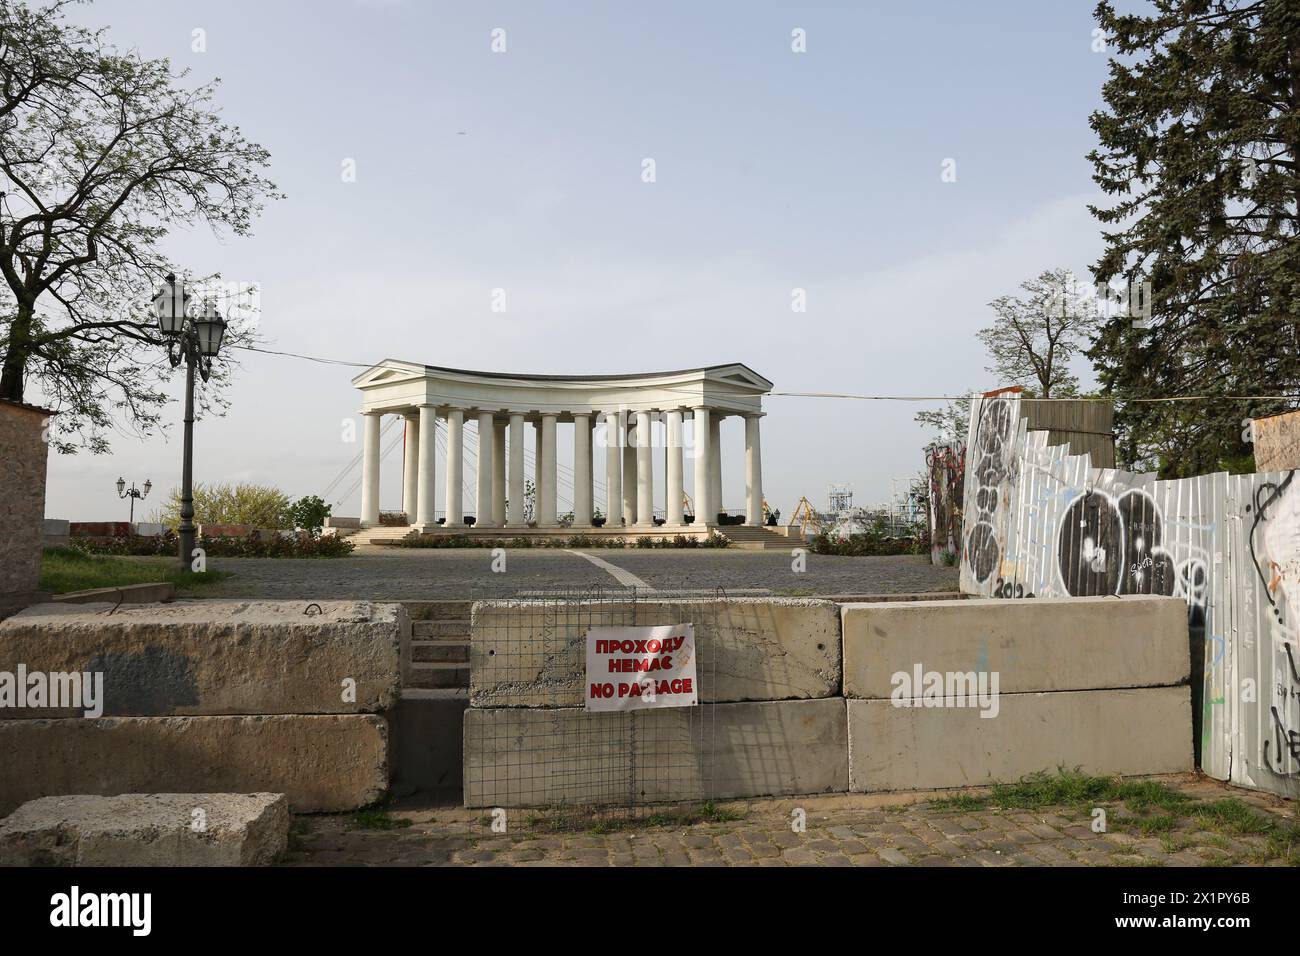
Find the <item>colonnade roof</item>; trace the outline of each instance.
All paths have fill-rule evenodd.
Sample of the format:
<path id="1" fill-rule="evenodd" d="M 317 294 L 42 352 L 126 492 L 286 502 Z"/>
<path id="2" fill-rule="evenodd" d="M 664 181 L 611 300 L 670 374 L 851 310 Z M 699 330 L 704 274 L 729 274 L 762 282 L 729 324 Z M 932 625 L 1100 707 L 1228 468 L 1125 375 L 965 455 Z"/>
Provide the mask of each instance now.
<path id="1" fill-rule="evenodd" d="M 363 412 L 402 412 L 426 405 L 500 414 L 515 412 L 530 415 L 553 414 L 565 420 L 576 414 L 630 410 L 663 410 L 706 406 L 722 415 L 761 413 L 761 396 L 773 389 L 773 383 L 740 362 L 680 370 L 638 373 L 561 375 L 496 372 L 459 369 L 388 359 L 355 376 L 351 383 L 363 393 Z"/>

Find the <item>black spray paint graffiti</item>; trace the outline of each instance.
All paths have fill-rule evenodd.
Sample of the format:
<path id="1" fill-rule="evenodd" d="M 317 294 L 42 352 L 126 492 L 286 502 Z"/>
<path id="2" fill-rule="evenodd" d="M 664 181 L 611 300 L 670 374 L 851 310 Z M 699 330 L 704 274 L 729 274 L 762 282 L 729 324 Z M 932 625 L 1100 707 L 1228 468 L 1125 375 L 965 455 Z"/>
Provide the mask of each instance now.
<path id="1" fill-rule="evenodd" d="M 1174 595 L 1177 585 L 1173 558 L 1162 547 L 1162 521 L 1156 503 L 1144 490 L 1131 489 L 1114 498 L 1105 493 L 1092 491 L 1075 498 L 1067 510 L 1058 533 L 1058 561 L 1061 578 L 1067 592 L 1074 597 L 1116 594 L 1151 594 Z M 1189 561 L 1185 575 L 1204 577 L 1203 564 L 1198 574 Z"/>
<path id="2" fill-rule="evenodd" d="M 1275 637 L 1281 639 L 1295 634 L 1295 622 L 1288 619 L 1288 612 L 1294 613 L 1297 571 L 1295 553 L 1295 490 L 1292 486 L 1296 472 L 1290 472 L 1279 483 L 1263 483 L 1256 488 L 1251 504 L 1245 510 L 1254 516 L 1248 537 L 1253 566 L 1272 613 L 1271 629 Z M 1263 763 L 1275 775 L 1289 777 L 1300 774 L 1300 731 L 1288 728 L 1286 717 L 1289 711 L 1300 708 L 1300 670 L 1290 640 L 1280 640 L 1286 664 L 1277 661 L 1277 680 L 1273 689 L 1271 737 L 1262 743 Z"/>
<path id="3" fill-rule="evenodd" d="M 1011 439 L 1015 418 L 1012 404 L 1003 398 L 985 399 L 981 404 L 972 447 L 968 453 L 968 461 L 974 464 L 966 479 L 974 482 L 975 522 L 965 541 L 965 560 L 975 580 L 980 583 L 987 581 L 1000 565 L 1002 554 L 993 523 L 1000 504 L 998 487 L 1010 474 L 1006 459 L 1007 442 Z"/>
<path id="4" fill-rule="evenodd" d="M 1284 724 L 1276 705 L 1269 708 L 1273 721 L 1273 738 L 1263 742 L 1264 765 L 1279 776 L 1290 776 L 1294 774 L 1284 768 L 1281 756 L 1284 749 L 1289 753 L 1292 761 L 1300 762 L 1300 731 L 1290 730 Z M 1286 655 L 1290 677 L 1295 689 L 1288 692 L 1285 687 L 1281 687 L 1283 701 L 1292 696 L 1300 699 L 1300 673 L 1290 643 L 1284 643 L 1283 647 Z M 1270 762 L 1270 745 L 1272 745 L 1273 760 Z"/>

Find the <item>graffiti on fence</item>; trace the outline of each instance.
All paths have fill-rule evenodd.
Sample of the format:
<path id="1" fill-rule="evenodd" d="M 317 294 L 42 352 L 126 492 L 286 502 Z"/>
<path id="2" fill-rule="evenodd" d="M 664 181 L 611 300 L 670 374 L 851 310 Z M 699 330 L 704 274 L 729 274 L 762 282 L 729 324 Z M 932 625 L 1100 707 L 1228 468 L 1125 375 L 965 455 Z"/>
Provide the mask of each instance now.
<path id="1" fill-rule="evenodd" d="M 1174 480 L 1092 467 L 1088 455 L 1071 455 L 1065 446 L 1048 446 L 1045 432 L 1029 432 L 1016 396 L 996 395 L 972 402 L 966 487 L 964 491 L 961 586 L 967 593 L 1001 598 L 1172 595 L 1187 604 L 1200 760 L 1207 773 L 1236 783 L 1300 797 L 1300 483 L 1292 472 L 1239 475 L 1218 474 Z"/>

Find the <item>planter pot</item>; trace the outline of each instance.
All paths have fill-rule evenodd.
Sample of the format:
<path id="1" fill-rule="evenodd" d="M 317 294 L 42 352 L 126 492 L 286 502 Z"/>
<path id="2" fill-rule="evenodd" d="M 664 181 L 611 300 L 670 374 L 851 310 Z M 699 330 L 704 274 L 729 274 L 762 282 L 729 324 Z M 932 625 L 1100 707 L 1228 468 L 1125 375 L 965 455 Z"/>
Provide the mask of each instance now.
<path id="1" fill-rule="evenodd" d="M 476 522 L 476 516 L 465 516 L 463 520 L 466 526 L 473 526 Z"/>
<path id="2" fill-rule="evenodd" d="M 603 517 L 597 517 L 592 519 L 592 527 L 603 527 L 607 520 Z"/>

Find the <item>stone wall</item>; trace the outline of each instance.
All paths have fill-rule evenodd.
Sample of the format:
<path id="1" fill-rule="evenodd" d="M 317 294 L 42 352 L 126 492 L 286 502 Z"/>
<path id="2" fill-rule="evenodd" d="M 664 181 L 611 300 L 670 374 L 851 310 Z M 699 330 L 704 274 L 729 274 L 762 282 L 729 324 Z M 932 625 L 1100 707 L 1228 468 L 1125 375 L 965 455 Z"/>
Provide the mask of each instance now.
<path id="1" fill-rule="evenodd" d="M 1139 597 L 1033 601 L 953 600 L 844 604 L 815 600 L 650 601 L 631 606 L 614 602 L 483 602 L 473 607 L 471 640 L 472 686 L 464 728 L 464 800 L 469 808 L 647 803 L 832 792 L 941 789 L 1017 780 L 1028 773 L 1078 766 L 1095 773 L 1130 775 L 1192 770 L 1188 629 L 1184 606 L 1177 598 Z M 696 625 L 700 705 L 619 713 L 587 713 L 582 704 L 585 632 L 591 625 L 693 623 Z M 931 672 L 953 676 L 935 692 L 899 693 L 899 673 L 920 678 Z M 997 705 L 985 716 L 960 682 L 982 673 Z"/>
<path id="2" fill-rule="evenodd" d="M 5 478 L 5 492 L 0 498 L 0 618 L 34 600 L 39 585 L 44 536 L 44 519 L 48 446 L 44 431 L 48 418 L 54 413 L 37 407 L 0 400 L 0 474 Z"/>

